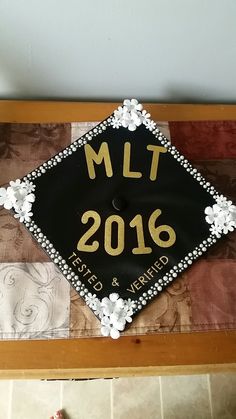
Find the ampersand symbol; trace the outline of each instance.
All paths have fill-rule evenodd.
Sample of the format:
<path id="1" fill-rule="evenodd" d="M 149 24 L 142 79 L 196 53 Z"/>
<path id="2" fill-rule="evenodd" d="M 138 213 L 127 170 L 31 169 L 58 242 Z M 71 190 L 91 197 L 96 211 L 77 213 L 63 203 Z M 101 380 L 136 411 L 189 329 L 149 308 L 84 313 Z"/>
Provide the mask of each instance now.
<path id="1" fill-rule="evenodd" d="M 112 281 L 112 286 L 118 286 L 119 288 L 119 283 L 117 278 L 114 277 Z"/>

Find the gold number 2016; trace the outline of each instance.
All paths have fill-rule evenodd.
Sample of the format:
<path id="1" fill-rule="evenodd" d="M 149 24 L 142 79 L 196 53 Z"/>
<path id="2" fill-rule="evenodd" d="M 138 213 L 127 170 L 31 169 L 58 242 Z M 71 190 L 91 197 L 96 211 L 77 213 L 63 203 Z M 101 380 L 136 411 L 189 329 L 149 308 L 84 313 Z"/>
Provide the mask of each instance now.
<path id="1" fill-rule="evenodd" d="M 144 238 L 143 223 L 142 216 L 139 214 L 137 214 L 131 221 L 129 224 L 131 228 L 136 228 L 136 230 L 138 246 L 132 249 L 132 253 L 135 254 L 148 254 L 152 252 L 152 250 L 150 247 L 146 247 L 145 244 Z"/>
<path id="2" fill-rule="evenodd" d="M 105 220 L 104 235 L 104 248 L 107 253 L 112 256 L 118 256 L 123 252 L 125 245 L 125 224 L 123 218 L 118 215 L 111 215 Z M 176 235 L 174 229 L 167 225 L 156 226 L 157 219 L 161 214 L 161 209 L 156 209 L 151 215 L 148 222 L 149 231 L 153 241 L 160 247 L 166 248 L 172 246 L 176 240 Z M 93 241 L 91 245 L 86 242 L 98 231 L 101 224 L 101 217 L 96 211 L 90 210 L 84 213 L 81 219 L 82 223 L 85 224 L 92 218 L 94 222 L 90 228 L 83 235 L 78 242 L 77 249 L 84 252 L 94 252 L 98 250 L 99 246 L 99 241 Z M 143 220 L 141 215 L 137 214 L 131 221 L 129 224 L 131 228 L 136 228 L 137 242 L 137 246 L 132 249 L 132 254 L 148 254 L 152 252 L 152 248 L 145 245 L 144 231 L 143 226 Z M 117 238 L 116 245 L 112 244 L 113 229 L 116 224 L 117 230 Z M 168 239 L 164 240 L 160 238 L 160 234 L 164 232 L 168 233 Z"/>
<path id="3" fill-rule="evenodd" d="M 96 232 L 100 226 L 101 224 L 101 219 L 100 215 L 96 212 L 92 210 L 89 210 L 84 213 L 81 218 L 82 223 L 85 224 L 88 222 L 91 217 L 94 221 L 92 225 L 85 233 L 81 238 L 78 243 L 77 245 L 77 249 L 86 252 L 95 252 L 99 247 L 99 242 L 94 240 L 92 244 L 86 244 L 86 243 Z"/>
<path id="4" fill-rule="evenodd" d="M 124 242 L 125 226 L 124 221 L 120 216 L 116 215 L 111 215 L 106 219 L 105 224 L 104 245 L 105 251 L 109 254 L 113 256 L 115 256 L 119 255 L 123 252 L 124 248 Z M 112 247 L 112 226 L 115 222 L 117 225 L 117 245 L 116 247 Z"/>
<path id="5" fill-rule="evenodd" d="M 176 240 L 176 236 L 175 232 L 173 228 L 167 225 L 163 225 L 156 227 L 156 222 L 157 218 L 161 215 L 161 211 L 160 209 L 156 209 L 151 215 L 148 222 L 149 231 L 152 238 L 155 243 L 160 247 L 161 247 L 165 248 L 170 247 L 174 244 Z M 162 232 L 166 232 L 169 236 L 168 240 L 163 240 L 159 237 Z"/>

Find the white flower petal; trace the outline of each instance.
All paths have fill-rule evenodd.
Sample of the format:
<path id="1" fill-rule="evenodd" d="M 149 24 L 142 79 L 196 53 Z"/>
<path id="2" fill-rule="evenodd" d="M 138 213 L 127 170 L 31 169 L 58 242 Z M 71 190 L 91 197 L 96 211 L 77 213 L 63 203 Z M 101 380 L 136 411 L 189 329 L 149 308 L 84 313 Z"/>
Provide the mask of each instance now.
<path id="1" fill-rule="evenodd" d="M 207 222 L 207 223 L 212 224 L 214 221 L 214 217 L 212 216 L 206 216 L 205 219 Z"/>
<path id="2" fill-rule="evenodd" d="M 26 199 L 28 202 L 32 202 L 32 204 L 35 200 L 35 195 L 32 193 L 31 193 L 27 195 L 26 198 Z"/>
<path id="3" fill-rule="evenodd" d="M 99 317 L 101 320 L 103 316 L 103 310 L 101 306 L 100 304 L 100 307 L 97 303 L 96 306 L 94 310 L 95 315 Z"/>
<path id="4" fill-rule="evenodd" d="M 16 179 L 15 181 L 10 181 L 10 185 L 12 188 L 13 189 L 17 189 L 21 186 L 21 182 L 20 179 Z"/>
<path id="5" fill-rule="evenodd" d="M 131 103 L 132 102 L 128 99 L 126 99 L 123 101 L 123 105 L 129 107 L 130 107 Z"/>
<path id="6" fill-rule="evenodd" d="M 126 324 L 125 318 L 123 321 L 123 319 L 119 321 L 114 321 L 113 326 L 115 328 L 120 331 L 123 331 L 125 328 L 125 322 Z"/>
<path id="7" fill-rule="evenodd" d="M 116 302 L 116 309 L 118 309 L 119 310 L 124 308 L 124 300 L 121 298 L 119 298 Z"/>
<path id="8" fill-rule="evenodd" d="M 120 333 L 117 329 L 113 328 L 111 328 L 110 333 L 111 338 L 114 339 L 118 339 L 120 337 Z"/>
<path id="9" fill-rule="evenodd" d="M 113 307 L 111 306 L 103 306 L 103 313 L 104 315 L 109 317 L 112 313 L 113 311 Z"/>
<path id="10" fill-rule="evenodd" d="M 134 123 L 137 125 L 135 126 L 140 126 L 142 123 L 141 119 L 139 118 L 138 118 L 134 120 Z"/>
<path id="11" fill-rule="evenodd" d="M 108 337 L 110 334 L 110 328 L 105 326 L 102 326 L 101 329 L 101 333 L 103 336 Z"/>
<path id="12" fill-rule="evenodd" d="M 35 190 L 35 186 L 32 182 L 28 181 L 25 182 L 25 186 L 28 194 L 29 193 L 30 193 L 34 191 Z"/>
<path id="13" fill-rule="evenodd" d="M 12 209 L 13 205 L 13 203 L 10 199 L 6 199 L 4 203 L 4 208 L 9 210 Z"/>
<path id="14" fill-rule="evenodd" d="M 136 129 L 136 125 L 133 123 L 132 123 L 128 125 L 128 130 L 131 131 L 135 131 Z"/>
<path id="15" fill-rule="evenodd" d="M 7 194 L 9 198 L 10 196 L 10 199 L 14 200 L 18 199 L 16 197 L 17 190 L 16 192 L 13 188 L 9 187 L 7 189 Z"/>
<path id="16" fill-rule="evenodd" d="M 26 214 L 25 213 L 24 219 L 25 221 L 30 222 L 31 218 L 31 216 L 34 214 L 31 212 Z"/>
<path id="17" fill-rule="evenodd" d="M 101 324 L 105 326 L 110 326 L 110 320 L 108 316 L 104 316 L 101 320 Z"/>
<path id="18" fill-rule="evenodd" d="M 231 214 L 232 220 L 236 221 L 236 212 L 232 213 Z"/>
<path id="19" fill-rule="evenodd" d="M 223 214 L 219 216 L 215 219 L 215 225 L 221 227 L 225 224 L 226 220 L 226 218 L 224 214 Z"/>
<path id="20" fill-rule="evenodd" d="M 119 294 L 117 293 L 111 293 L 109 296 L 110 301 L 115 302 L 119 299 Z"/>
<path id="21" fill-rule="evenodd" d="M 2 187 L 0 189 L 0 196 L 5 197 L 6 196 L 7 192 L 6 188 Z"/>
<path id="22" fill-rule="evenodd" d="M 128 121 L 124 119 L 120 122 L 122 122 L 122 126 L 125 128 L 127 128 L 129 125 L 129 121 Z"/>
<path id="23" fill-rule="evenodd" d="M 211 215 L 213 211 L 211 207 L 209 205 L 208 207 L 206 207 L 204 212 L 206 213 L 204 214 Z"/>
<path id="24" fill-rule="evenodd" d="M 150 116 L 151 116 L 150 113 L 146 113 L 148 112 L 144 110 L 143 112 L 142 110 L 142 116 L 146 119 L 144 120 L 149 120 Z"/>
<path id="25" fill-rule="evenodd" d="M 222 209 L 221 208 L 218 204 L 214 204 L 213 207 L 213 212 L 216 213 L 220 213 Z"/>
<path id="26" fill-rule="evenodd" d="M 125 322 L 131 323 L 132 321 L 132 317 L 128 316 L 127 315 L 125 319 L 127 321 Z"/>
<path id="27" fill-rule="evenodd" d="M 26 201 L 24 201 L 21 207 L 21 208 L 23 211 L 27 211 L 27 212 L 31 210 L 32 206 L 32 204 L 30 202 Z"/>
<path id="28" fill-rule="evenodd" d="M 101 304 L 103 305 L 107 305 L 109 302 L 109 298 L 107 297 L 103 297 L 105 298 L 102 298 Z"/>

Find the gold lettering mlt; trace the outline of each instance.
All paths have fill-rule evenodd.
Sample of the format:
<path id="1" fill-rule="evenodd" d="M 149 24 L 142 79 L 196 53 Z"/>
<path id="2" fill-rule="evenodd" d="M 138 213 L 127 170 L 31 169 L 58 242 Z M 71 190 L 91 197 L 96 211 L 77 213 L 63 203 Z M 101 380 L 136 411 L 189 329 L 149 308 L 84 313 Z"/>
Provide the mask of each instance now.
<path id="1" fill-rule="evenodd" d="M 135 178 L 140 178 L 142 177 L 142 173 L 137 171 L 131 171 L 130 169 L 131 151 L 131 144 L 128 142 L 127 141 L 124 145 L 124 151 L 123 170 L 123 175 L 124 177 Z"/>
<path id="2" fill-rule="evenodd" d="M 167 151 L 168 150 L 164 147 L 153 145 L 148 145 L 147 148 L 148 151 L 152 151 L 153 152 L 152 159 L 150 174 L 150 180 L 154 181 L 157 177 L 157 172 L 158 168 L 159 160 L 160 153 L 166 153 Z"/>
<path id="3" fill-rule="evenodd" d="M 84 148 L 85 152 L 86 160 L 87 164 L 88 172 L 90 179 L 95 179 L 96 175 L 94 165 L 95 162 L 98 166 L 99 165 L 104 161 L 105 168 L 107 177 L 111 177 L 113 176 L 113 172 L 110 155 L 108 145 L 106 142 L 103 142 L 100 147 L 99 151 L 96 153 L 90 144 L 85 144 Z"/>

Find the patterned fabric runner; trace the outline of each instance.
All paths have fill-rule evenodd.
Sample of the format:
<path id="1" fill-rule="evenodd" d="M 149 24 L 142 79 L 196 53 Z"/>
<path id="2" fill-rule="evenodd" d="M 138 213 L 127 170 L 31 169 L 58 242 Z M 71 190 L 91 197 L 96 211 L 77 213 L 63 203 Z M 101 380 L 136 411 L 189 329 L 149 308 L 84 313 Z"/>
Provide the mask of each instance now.
<path id="1" fill-rule="evenodd" d="M 100 324 L 94 315 L 24 228 L 7 210 L 1 208 L 0 213 L 0 339 L 44 339 L 95 336 L 100 336 Z M 236 329 L 236 289 L 235 285 L 236 271 L 236 231 L 219 241 L 217 245 L 210 250 L 206 257 L 197 262 L 139 314 L 125 333 L 127 335 L 168 332 L 180 332 Z M 202 122 L 159 122 L 161 130 L 184 155 L 226 196 L 236 202 L 236 121 L 231 121 Z M 13 179 L 21 177 L 45 161 L 92 128 L 96 123 L 85 122 L 68 124 L 0 124 L 0 187 Z"/>

